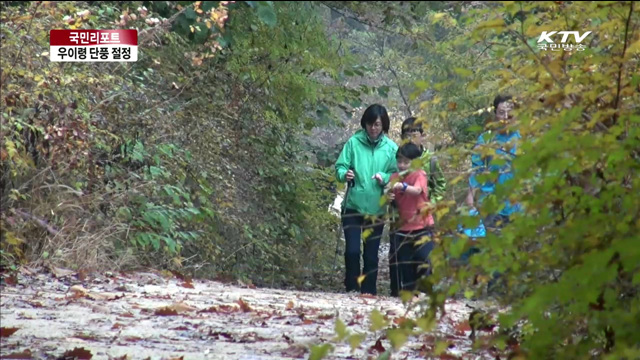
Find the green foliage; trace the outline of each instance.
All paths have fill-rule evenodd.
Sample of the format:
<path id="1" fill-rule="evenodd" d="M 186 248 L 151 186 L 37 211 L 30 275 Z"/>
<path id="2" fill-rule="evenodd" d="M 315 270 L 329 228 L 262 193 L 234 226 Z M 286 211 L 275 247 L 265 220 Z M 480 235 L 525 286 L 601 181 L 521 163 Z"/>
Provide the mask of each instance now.
<path id="1" fill-rule="evenodd" d="M 446 159 L 448 168 L 468 170 L 470 149 L 480 132 L 493 126 L 492 97 L 505 92 L 515 96 L 517 125 L 524 138 L 514 163 L 515 178 L 502 186 L 477 209 L 484 215 L 497 212 L 505 199 L 522 203 L 525 210 L 499 232 L 491 232 L 474 244 L 482 249 L 465 266 L 450 266 L 470 245 L 467 238 L 455 234 L 458 223 L 474 228 L 479 219 L 461 215 L 467 213 L 453 202 L 439 204 L 439 243 L 432 255 L 433 276 L 421 282 L 421 290 L 429 292 L 428 308 L 418 320 L 432 323 L 447 297 L 462 291 L 467 297 L 480 296 L 494 270 L 501 272 L 499 300 L 510 309 L 499 317 L 501 329 L 517 329 L 520 352 L 527 358 L 633 358 L 639 349 L 631 334 L 639 333 L 640 315 L 637 297 L 640 292 L 640 255 L 637 249 L 640 207 L 636 199 L 640 182 L 634 174 L 638 172 L 639 119 L 637 115 L 640 98 L 634 76 L 640 66 L 638 25 L 640 8 L 631 2 L 592 2 L 586 7 L 570 2 L 506 2 L 475 5 L 449 5 L 398 15 L 405 4 L 375 4 L 379 13 L 388 14 L 384 30 L 369 37 L 385 37 L 411 27 L 414 37 L 437 39 L 428 45 L 419 41 L 397 42 L 385 48 L 391 63 L 408 74 L 414 85 L 410 100 L 420 102 L 418 116 L 426 121 L 431 136 L 448 139 L 450 145 L 440 157 Z M 566 30 L 592 31 L 583 51 L 543 51 L 536 47 L 541 31 Z M 461 204 L 466 194 L 466 173 L 449 180 L 456 202 Z M 344 6 L 366 18 L 373 10 L 356 1 Z M 407 333 L 397 328 L 386 328 L 396 344 L 402 344 Z M 495 336 L 494 344 L 507 344 L 506 331 Z M 421 66 L 412 65 L 412 55 L 425 60 Z M 445 351 L 447 343 L 436 345 L 436 354 Z M 426 91 L 434 94 L 428 99 L 419 99 Z M 485 175 L 483 180 L 495 179 L 496 174 Z M 401 18 L 413 17 L 408 26 Z"/>
<path id="2" fill-rule="evenodd" d="M 113 245 L 116 254 L 135 254 L 137 264 L 181 268 L 211 276 L 218 272 L 232 272 L 260 284 L 301 284 L 328 270 L 335 237 L 327 236 L 327 229 L 336 229 L 336 219 L 325 210 L 331 196 L 331 176 L 323 169 L 308 170 L 311 164 L 301 139 L 304 131 L 314 126 L 316 109 L 328 109 L 320 116 L 328 122 L 336 121 L 328 107 L 356 96 L 331 83 L 345 60 L 327 55 L 336 49 L 323 35 L 324 28 L 313 3 L 235 2 L 226 4 L 215 2 L 105 2 L 80 9 L 73 3 L 16 6 L 3 13 L 2 32 L 9 53 L 23 52 L 19 58 L 3 57 L 3 102 L 2 126 L 9 136 L 2 139 L 3 193 L 3 208 L 15 209 L 39 196 L 37 183 L 27 180 L 50 166 L 57 183 L 91 195 L 92 200 L 74 207 L 95 215 L 99 224 L 121 228 L 102 243 Z M 41 51 L 48 46 L 47 34 L 50 28 L 113 28 L 113 18 L 120 19 L 116 26 L 139 28 L 142 52 L 138 62 L 131 64 L 50 64 Z M 81 215 L 69 211 L 51 220 L 57 227 Z M 36 205 L 40 214 L 50 213 L 49 202 Z M 160 26 L 164 17 L 172 20 L 168 32 Z M 14 249 L 5 236 L 2 251 Z M 22 38 L 28 34 L 36 41 L 22 45 Z M 33 26 L 29 29 L 23 22 L 33 17 Z M 32 185 L 18 191 L 16 184 Z M 37 241 L 45 241 L 41 232 Z"/>
<path id="3" fill-rule="evenodd" d="M 453 44 L 468 46 L 473 57 L 480 43 L 491 44 L 472 72 L 493 80 L 480 83 L 488 96 L 507 91 L 516 96 L 518 126 L 524 137 L 521 152 L 514 162 L 516 179 L 497 189 L 494 199 L 488 199 L 478 211 L 485 214 L 497 211 L 499 203 L 508 198 L 522 203 L 526 209 L 498 234 L 492 233 L 481 242 L 483 253 L 476 255 L 469 268 L 454 275 L 444 262 L 436 261 L 436 274 L 451 274 L 466 286 L 468 277 L 474 273 L 489 274 L 496 269 L 503 274 L 505 296 L 503 300 L 514 309 L 502 318 L 502 326 L 509 327 L 523 319 L 535 332 L 524 332 L 521 347 L 533 358 L 570 358 L 584 356 L 590 351 L 620 356 L 634 348 L 629 333 L 638 331 L 637 303 L 633 299 L 639 288 L 631 280 L 639 270 L 640 259 L 632 244 L 637 226 L 638 203 L 632 200 L 639 184 L 631 176 L 637 169 L 637 116 L 638 94 L 627 80 L 638 66 L 638 56 L 627 52 L 638 38 L 628 30 L 639 22 L 630 2 L 606 3 L 595 2 L 579 10 L 571 3 L 506 3 L 491 10 L 478 9 L 471 11 L 462 18 L 466 26 L 460 29 L 460 35 L 470 32 L 472 40 L 459 36 L 453 38 Z M 582 23 L 587 19 L 598 19 L 589 27 L 594 37 L 585 51 L 562 52 L 542 51 L 532 48 L 529 40 L 537 39 L 542 30 L 558 30 Z M 461 251 L 461 242 L 445 241 L 440 257 L 448 253 L 455 258 Z M 513 14 L 523 10 L 524 20 L 503 21 L 502 14 Z M 466 115 L 446 114 L 452 121 Z M 429 111 L 437 111 L 438 104 L 429 107 Z"/>
<path id="4" fill-rule="evenodd" d="M 189 153 L 179 149 L 174 145 L 159 145 L 156 150 L 157 154 L 148 154 L 141 141 L 131 142 L 132 152 L 124 157 L 124 162 L 133 161 L 149 164 L 138 171 L 141 178 L 129 178 L 130 173 L 126 168 L 119 166 L 110 167 L 108 173 L 113 182 L 115 188 L 135 186 L 141 180 L 148 184 L 147 191 L 136 192 L 127 205 L 119 207 L 115 212 L 122 220 L 131 224 L 130 243 L 144 252 L 155 251 L 161 251 L 172 257 L 180 255 L 184 243 L 199 241 L 202 232 L 189 227 L 205 221 L 213 221 L 211 206 L 206 196 L 201 196 L 197 199 L 192 197 L 190 189 L 184 186 L 185 173 L 172 173 L 183 169 L 179 167 L 173 167 L 169 164 L 184 162 Z M 206 192 L 206 187 L 200 186 L 200 191 Z"/>

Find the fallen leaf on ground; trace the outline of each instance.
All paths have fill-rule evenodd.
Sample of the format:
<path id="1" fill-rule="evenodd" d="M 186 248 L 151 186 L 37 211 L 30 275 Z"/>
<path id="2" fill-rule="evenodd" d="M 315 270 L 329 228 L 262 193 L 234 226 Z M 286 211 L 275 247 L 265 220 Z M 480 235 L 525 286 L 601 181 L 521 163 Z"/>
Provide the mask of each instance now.
<path id="1" fill-rule="evenodd" d="M 242 311 L 247 312 L 251 312 L 252 310 L 250 306 L 243 300 L 241 298 L 237 301 L 240 306 L 242 310 Z"/>
<path id="2" fill-rule="evenodd" d="M 88 334 L 77 334 L 72 337 L 84 340 L 92 341 L 96 341 L 96 337 L 92 335 Z"/>
<path id="3" fill-rule="evenodd" d="M 80 269 L 77 274 L 77 278 L 81 281 L 85 281 L 88 275 L 88 271 L 84 269 Z"/>
<path id="4" fill-rule="evenodd" d="M 171 330 L 180 331 L 185 331 L 189 330 L 189 328 L 185 326 L 181 326 L 173 328 L 169 329 Z"/>
<path id="5" fill-rule="evenodd" d="M 184 281 L 186 282 L 181 283 L 181 286 L 187 288 L 193 289 L 195 288 L 192 283 L 193 282 L 188 281 Z"/>
<path id="6" fill-rule="evenodd" d="M 198 309 L 190 306 L 181 302 L 175 303 L 169 306 L 159 308 L 155 310 L 154 314 L 161 316 L 173 316 L 184 313 L 193 311 L 197 311 Z"/>
<path id="7" fill-rule="evenodd" d="M 382 344 L 381 341 L 381 339 L 378 339 L 375 344 L 375 345 L 370 347 L 369 349 L 369 353 L 377 352 L 381 354 L 385 352 L 386 350 Z"/>
<path id="8" fill-rule="evenodd" d="M 231 334 L 224 332 L 212 332 L 210 328 L 209 336 L 214 337 L 215 337 L 218 339 L 220 339 L 220 337 L 223 337 L 227 339 L 232 340 L 233 338 Z"/>
<path id="9" fill-rule="evenodd" d="M 319 315 L 318 318 L 320 320 L 327 320 L 331 319 L 335 317 L 335 314 L 322 314 L 324 315 Z"/>
<path id="10" fill-rule="evenodd" d="M 3 327 L 1 328 L 0 329 L 0 337 L 5 338 L 3 337 L 8 337 L 15 333 L 15 332 L 19 330 L 19 328 L 7 328 Z"/>
<path id="11" fill-rule="evenodd" d="M 20 272 L 25 275 L 29 276 L 33 275 L 38 271 L 25 266 L 24 266 L 20 268 Z M 26 349 L 25 351 L 27 351 Z"/>
<path id="12" fill-rule="evenodd" d="M 282 355 L 287 356 L 285 357 L 300 358 L 304 358 L 306 353 L 308 350 L 305 346 L 298 344 L 294 345 L 292 345 L 283 351 L 282 350 Z"/>
<path id="13" fill-rule="evenodd" d="M 93 356 L 91 352 L 83 348 L 74 348 L 73 350 L 67 351 L 63 354 L 63 358 L 68 359 L 66 358 L 70 358 L 80 360 L 87 360 L 92 358 L 92 356 Z"/>
<path id="14" fill-rule="evenodd" d="M 5 277 L 4 278 L 5 283 L 10 286 L 15 286 L 18 284 L 18 280 L 15 274 L 13 274 L 13 275 Z"/>
<path id="15" fill-rule="evenodd" d="M 171 274 L 172 272 L 174 276 L 180 280 L 187 283 L 191 283 L 192 281 L 191 277 L 186 276 L 179 272 L 174 270 L 171 270 Z"/>
<path id="16" fill-rule="evenodd" d="M 199 311 L 201 313 L 222 313 L 229 314 L 231 313 L 240 311 L 240 308 L 235 306 L 227 305 L 221 305 L 217 306 L 213 306 L 203 310 Z"/>
<path id="17" fill-rule="evenodd" d="M 51 273 L 57 278 L 65 277 L 71 275 L 75 274 L 75 271 L 67 269 L 54 267 L 52 266 L 50 269 Z"/>
<path id="18" fill-rule="evenodd" d="M 255 332 L 250 332 L 242 335 L 241 339 L 237 342 L 244 343 L 251 343 L 259 341 L 267 341 L 268 339 L 263 337 L 259 335 Z"/>
<path id="19" fill-rule="evenodd" d="M 293 309 L 294 305 L 293 301 L 289 301 L 286 307 L 287 310 L 289 310 Z"/>
<path id="20" fill-rule="evenodd" d="M 101 293 L 91 292 L 86 289 L 80 285 L 75 285 L 70 288 L 70 290 L 75 293 L 75 297 L 86 297 L 90 299 L 98 301 L 107 300 L 115 300 L 123 298 L 126 295 L 122 294 L 106 293 Z"/>
<path id="21" fill-rule="evenodd" d="M 462 336 L 466 335 L 466 332 L 472 330 L 468 321 L 465 321 L 460 323 L 455 326 L 455 334 L 458 335 Z"/>
<path id="22" fill-rule="evenodd" d="M 175 310 L 168 308 L 170 307 L 165 307 L 163 308 L 157 309 L 154 313 L 155 315 L 162 316 L 177 316 L 178 314 L 179 313 Z"/>
<path id="23" fill-rule="evenodd" d="M 35 308 L 41 308 L 45 306 L 40 302 L 36 301 L 27 301 L 28 304 Z"/>
<path id="24" fill-rule="evenodd" d="M 26 349 L 22 351 L 24 352 L 18 353 L 12 353 L 8 355 L 0 357 L 3 359 L 31 359 L 33 358 L 30 350 L 28 349 Z"/>
<path id="25" fill-rule="evenodd" d="M 137 342 L 143 340 L 142 338 L 133 336 L 129 336 L 124 338 L 125 342 Z"/>
<path id="26" fill-rule="evenodd" d="M 461 358 L 455 356 L 450 354 L 445 353 L 443 354 L 442 354 L 438 357 L 442 360 L 460 360 Z"/>

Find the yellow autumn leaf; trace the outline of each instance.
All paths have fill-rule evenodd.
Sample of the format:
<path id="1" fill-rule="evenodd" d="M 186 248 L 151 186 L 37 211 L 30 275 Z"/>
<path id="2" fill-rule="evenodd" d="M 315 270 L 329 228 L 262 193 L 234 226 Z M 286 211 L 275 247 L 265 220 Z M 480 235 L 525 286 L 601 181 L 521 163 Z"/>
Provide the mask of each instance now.
<path id="1" fill-rule="evenodd" d="M 463 175 L 461 175 L 451 180 L 451 185 L 455 185 L 456 184 L 465 178 L 465 176 Z"/>
<path id="2" fill-rule="evenodd" d="M 339 319 L 336 319 L 335 327 L 335 331 L 337 335 L 337 341 L 341 341 L 346 338 L 349 334 L 349 333 L 343 321 L 338 318 Z"/>
<path id="3" fill-rule="evenodd" d="M 371 312 L 370 317 L 371 324 L 370 327 L 371 331 L 377 331 L 382 329 L 388 326 L 388 322 L 380 312 L 376 309 L 375 309 Z"/>
<path id="4" fill-rule="evenodd" d="M 442 19 L 448 14 L 444 13 L 436 13 L 433 17 L 432 24 L 434 24 L 441 20 Z"/>
<path id="5" fill-rule="evenodd" d="M 352 349 L 353 350 L 357 349 L 356 348 L 360 347 L 361 343 L 366 339 L 366 335 L 364 334 L 354 334 L 349 337 L 349 342 Z"/>
<path id="6" fill-rule="evenodd" d="M 436 215 L 439 219 L 448 213 L 449 213 L 449 208 L 447 207 L 439 209 L 436 211 Z"/>
<path id="7" fill-rule="evenodd" d="M 373 232 L 373 230 L 371 229 L 366 229 L 362 234 L 362 238 L 365 242 Z"/>
<path id="8" fill-rule="evenodd" d="M 391 329 L 387 331 L 387 335 L 394 349 L 397 350 L 403 346 L 406 342 L 408 337 L 407 333 L 405 329 Z"/>
<path id="9" fill-rule="evenodd" d="M 25 241 L 15 236 L 16 235 L 12 232 L 7 232 L 6 235 L 6 240 L 8 244 L 15 246 L 16 246 L 26 242 Z"/>
<path id="10" fill-rule="evenodd" d="M 625 60 L 627 60 L 633 55 L 640 53 L 640 40 L 638 40 L 630 45 L 627 49 L 625 55 Z"/>
<path id="11" fill-rule="evenodd" d="M 467 85 L 467 89 L 471 91 L 475 90 L 479 87 L 480 83 L 480 81 L 478 80 L 474 80 Z"/>
<path id="12" fill-rule="evenodd" d="M 438 341 L 436 344 L 434 351 L 434 354 L 438 356 L 444 353 L 448 347 L 449 345 L 449 343 L 444 341 Z"/>
<path id="13" fill-rule="evenodd" d="M 505 23 L 503 19 L 499 18 L 495 19 L 484 22 L 480 24 L 476 27 L 476 31 L 477 30 L 492 28 L 501 28 L 505 27 Z"/>
<path id="14" fill-rule="evenodd" d="M 414 296 L 413 292 L 404 290 L 403 290 L 399 292 L 400 300 L 401 298 L 403 304 L 407 304 L 408 303 L 412 300 Z"/>
<path id="15" fill-rule="evenodd" d="M 430 331 L 435 327 L 436 323 L 435 319 L 430 319 L 422 317 L 418 319 L 417 319 L 416 323 L 419 328 L 425 332 L 429 332 Z"/>

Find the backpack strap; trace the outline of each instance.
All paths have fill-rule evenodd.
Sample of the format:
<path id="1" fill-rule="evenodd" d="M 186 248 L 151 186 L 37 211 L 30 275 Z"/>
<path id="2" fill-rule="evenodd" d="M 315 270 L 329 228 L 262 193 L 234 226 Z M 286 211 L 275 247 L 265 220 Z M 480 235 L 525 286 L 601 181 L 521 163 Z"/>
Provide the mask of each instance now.
<path id="1" fill-rule="evenodd" d="M 432 155 L 430 161 L 430 174 L 431 176 L 435 176 L 435 175 L 436 157 L 435 155 Z"/>
<path id="2" fill-rule="evenodd" d="M 430 171 L 429 178 L 432 183 L 434 188 L 436 187 L 436 179 L 435 175 L 436 167 L 436 162 L 437 160 L 435 155 L 432 155 L 430 161 Z M 434 225 L 435 227 L 436 216 L 435 212 L 432 216 L 434 221 Z M 430 197 L 430 200 L 433 193 L 430 189 L 429 194 L 429 199 Z"/>
<path id="3" fill-rule="evenodd" d="M 437 160 L 435 155 L 432 155 L 430 159 L 429 180 L 430 185 L 434 187 L 434 189 L 436 185 L 435 172 L 436 166 L 436 162 Z M 429 194 L 429 198 L 431 198 L 432 192 L 430 188 Z"/>

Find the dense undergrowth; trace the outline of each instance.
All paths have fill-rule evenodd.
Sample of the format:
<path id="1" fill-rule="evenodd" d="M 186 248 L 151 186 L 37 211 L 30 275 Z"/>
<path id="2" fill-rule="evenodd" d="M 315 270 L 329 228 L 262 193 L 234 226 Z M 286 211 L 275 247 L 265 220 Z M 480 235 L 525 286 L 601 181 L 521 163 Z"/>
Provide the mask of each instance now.
<path id="1" fill-rule="evenodd" d="M 229 273 L 259 284 L 302 284 L 331 269 L 334 249 L 336 221 L 326 210 L 331 200 L 331 171 L 319 166 L 301 140 L 304 131 L 310 129 L 325 106 L 341 100 L 342 88 L 330 85 L 345 60 L 328 56 L 332 46 L 323 34 L 322 19 L 314 14 L 314 6 L 256 4 L 192 3 L 169 7 L 142 2 L 62 3 L 43 2 L 2 8 L 2 116 L 3 144 L 2 153 L 3 263 L 17 263 L 47 261 L 80 268 L 151 267 L 174 269 L 209 277 Z M 139 28 L 140 57 L 137 63 L 50 63 L 48 56 L 48 31 L 57 28 L 120 28 Z M 201 29 L 192 34 L 190 22 Z M 278 28 L 271 22 L 278 16 Z"/>

